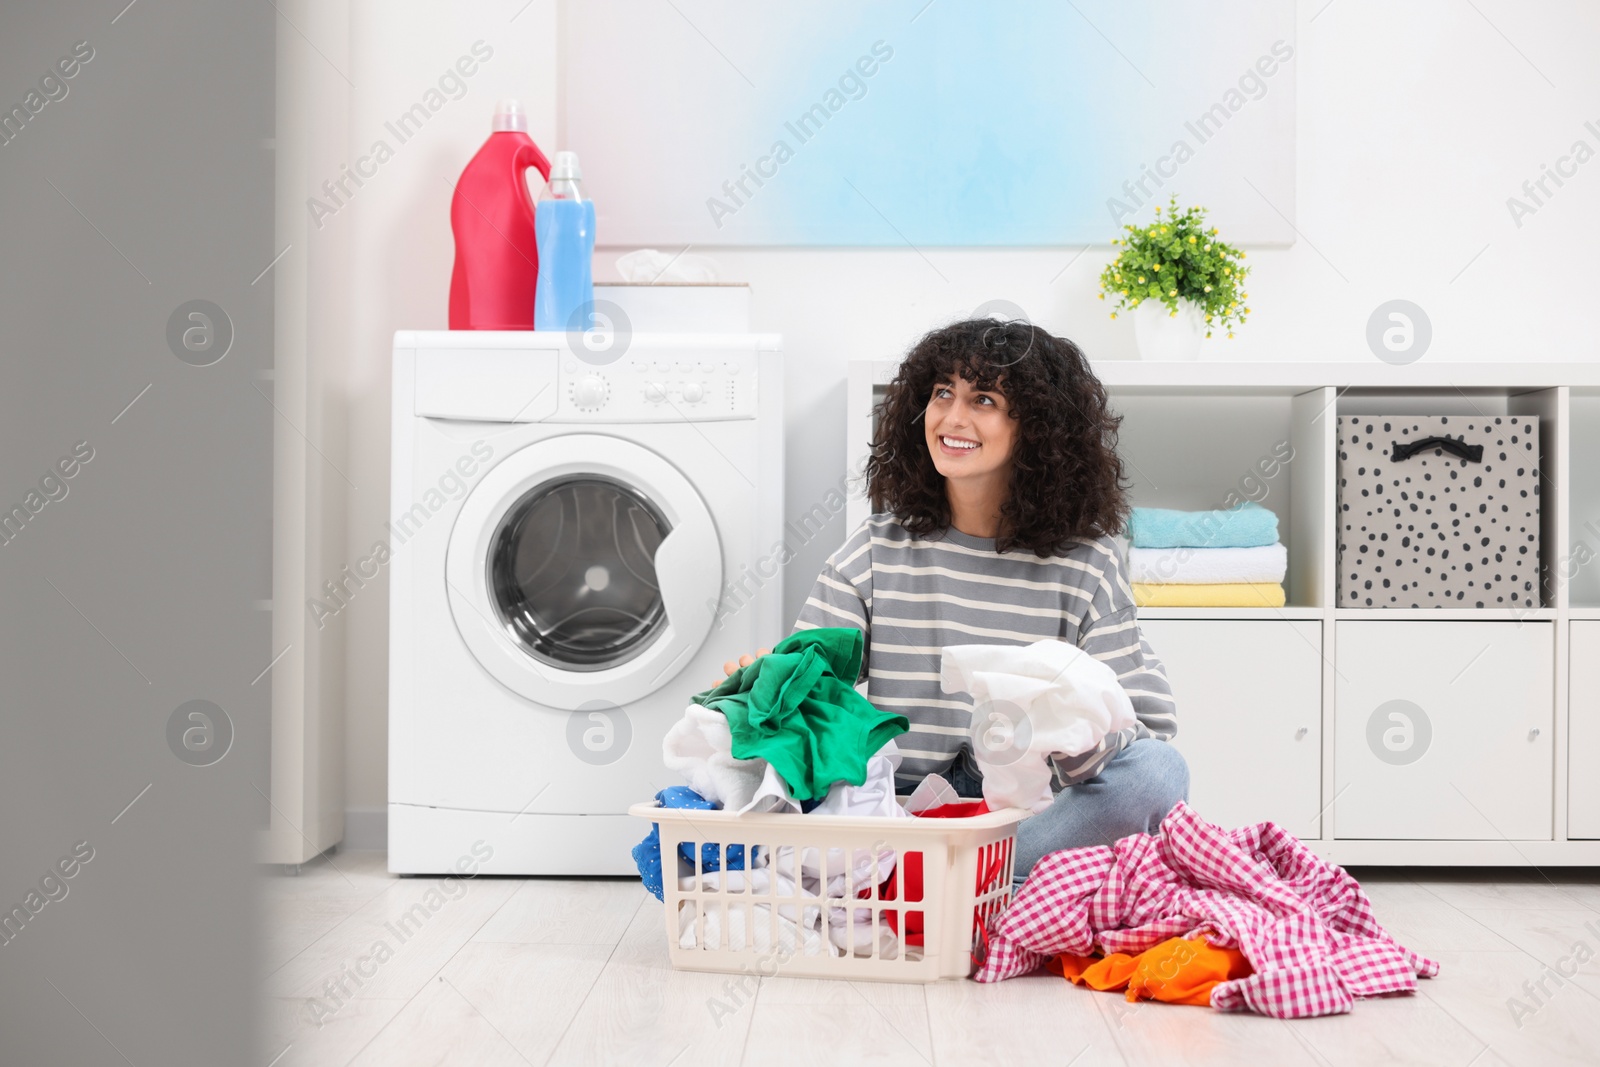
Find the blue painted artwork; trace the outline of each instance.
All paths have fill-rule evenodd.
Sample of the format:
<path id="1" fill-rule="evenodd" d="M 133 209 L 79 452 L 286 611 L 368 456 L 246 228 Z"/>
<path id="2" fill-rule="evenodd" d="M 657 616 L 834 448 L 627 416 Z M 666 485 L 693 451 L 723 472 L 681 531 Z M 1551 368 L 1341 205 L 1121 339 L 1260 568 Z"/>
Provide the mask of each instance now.
<path id="1" fill-rule="evenodd" d="M 1045 0 L 846 3 L 835 0 L 781 6 L 686 0 L 663 3 L 585 0 L 563 7 L 562 145 L 579 153 L 598 214 L 600 246 L 1052 246 L 1108 243 L 1124 223 L 1147 220 L 1170 195 L 1211 208 L 1213 221 L 1240 244 L 1289 244 L 1294 236 L 1295 22 L 1291 0 L 1197 4 Z"/>

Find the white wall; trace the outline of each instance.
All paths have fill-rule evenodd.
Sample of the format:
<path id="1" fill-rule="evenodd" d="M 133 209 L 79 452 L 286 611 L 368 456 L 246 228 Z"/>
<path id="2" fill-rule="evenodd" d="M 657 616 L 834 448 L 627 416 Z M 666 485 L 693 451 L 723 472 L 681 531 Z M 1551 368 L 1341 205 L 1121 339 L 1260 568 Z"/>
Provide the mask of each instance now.
<path id="1" fill-rule="evenodd" d="M 1207 341 L 1205 359 L 1366 361 L 1365 324 L 1375 306 L 1398 297 L 1420 304 L 1433 322 L 1429 361 L 1594 359 L 1592 312 L 1600 276 L 1596 246 L 1600 159 L 1589 161 L 1517 228 L 1505 201 L 1581 139 L 1600 151 L 1600 74 L 1591 58 L 1600 36 L 1600 5 L 1579 2 L 1302 0 L 1294 66 L 1298 82 L 1298 243 L 1286 250 L 1251 251 L 1251 320 L 1236 339 Z M 486 135 L 494 99 L 516 95 L 529 108 L 532 137 L 548 152 L 558 149 L 557 0 L 475 0 L 445 5 L 411 0 L 351 0 L 352 160 L 480 37 L 494 49 L 460 100 L 448 104 L 323 226 L 349 228 L 351 276 L 322 298 L 349 302 L 351 326 L 342 400 L 349 408 L 347 525 L 351 560 L 365 554 L 387 521 L 389 339 L 396 328 L 444 329 L 453 247 L 448 225 L 449 185 Z M 895 357 L 922 331 L 998 297 L 1020 304 L 1035 321 L 1080 343 L 1097 361 L 1135 357 L 1130 321 L 1109 321 L 1094 282 L 1109 250 L 697 250 L 720 260 L 727 278 L 752 283 L 754 327 L 783 333 L 788 357 L 787 513 L 808 510 L 844 472 L 844 374 L 848 360 Z M 386 802 L 386 590 L 374 582 L 328 625 L 346 628 L 347 805 L 376 811 Z M 793 561 L 785 578 L 786 612 L 792 617 L 827 553 L 847 534 L 842 517 Z M 685 64 L 721 61 L 688 25 L 661 46 L 681 50 Z M 597 254 L 596 280 L 614 278 L 615 249 Z"/>

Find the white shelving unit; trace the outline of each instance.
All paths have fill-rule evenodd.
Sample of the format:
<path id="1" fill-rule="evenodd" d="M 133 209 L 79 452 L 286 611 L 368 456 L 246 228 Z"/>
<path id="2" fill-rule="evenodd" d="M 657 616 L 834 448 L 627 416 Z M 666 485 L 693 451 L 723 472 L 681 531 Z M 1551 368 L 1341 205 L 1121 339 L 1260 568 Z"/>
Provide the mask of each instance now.
<path id="1" fill-rule="evenodd" d="M 1179 706 L 1179 745 L 1192 765 L 1191 801 L 1200 813 L 1225 826 L 1271 818 L 1344 865 L 1600 865 L 1600 461 L 1600 364 L 1162 363 L 1119 361 L 1093 365 L 1122 420 L 1119 443 L 1134 504 L 1191 509 L 1220 508 L 1249 498 L 1276 512 L 1289 561 L 1284 608 L 1141 608 L 1141 626 L 1168 671 Z M 1337 415 L 1537 415 L 1540 420 L 1540 606 L 1535 609 L 1353 609 L 1336 604 Z M 866 361 L 849 366 L 848 467 L 858 472 L 868 452 L 875 410 L 898 362 Z M 865 518 L 869 505 L 859 493 L 847 503 L 850 528 Z"/>

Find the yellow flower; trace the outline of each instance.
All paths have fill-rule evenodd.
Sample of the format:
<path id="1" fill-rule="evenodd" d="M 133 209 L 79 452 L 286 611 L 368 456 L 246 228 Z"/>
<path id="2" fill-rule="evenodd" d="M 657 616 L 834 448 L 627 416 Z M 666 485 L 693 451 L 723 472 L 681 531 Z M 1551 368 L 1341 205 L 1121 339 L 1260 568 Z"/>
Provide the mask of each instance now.
<path id="1" fill-rule="evenodd" d="M 1233 332 L 1230 330 L 1227 335 L 1228 339 L 1232 339 L 1234 336 Z"/>
<path id="2" fill-rule="evenodd" d="M 1178 311 L 1174 310 L 1169 313 L 1169 317 L 1176 317 Z"/>
<path id="3" fill-rule="evenodd" d="M 1123 289 L 1119 291 L 1120 295 L 1125 297 L 1129 294 L 1127 289 Z"/>
<path id="4" fill-rule="evenodd" d="M 1159 228 L 1159 233 L 1164 234 L 1168 233 L 1168 228 L 1164 226 Z"/>
<path id="5" fill-rule="evenodd" d="M 1232 273 L 1231 268 L 1224 268 L 1224 274 L 1230 277 Z"/>
<path id="6" fill-rule="evenodd" d="M 1154 207 L 1154 212 L 1159 215 L 1163 209 L 1159 206 Z"/>
<path id="7" fill-rule="evenodd" d="M 1202 287 L 1204 292 L 1208 293 L 1212 291 L 1212 287 L 1210 285 L 1206 285 Z"/>
<path id="8" fill-rule="evenodd" d="M 1250 313 L 1250 309 L 1248 306 L 1244 308 L 1243 312 L 1244 314 L 1248 314 Z"/>
<path id="9" fill-rule="evenodd" d="M 1154 271 L 1159 272 L 1161 269 L 1162 264 L 1158 263 L 1153 266 Z"/>
<path id="10" fill-rule="evenodd" d="M 1116 319 L 1117 317 L 1117 313 L 1113 311 L 1110 315 L 1111 320 L 1112 319 Z"/>
<path id="11" fill-rule="evenodd" d="M 1239 253 L 1239 259 L 1247 258 L 1247 254 L 1241 250 Z"/>
<path id="12" fill-rule="evenodd" d="M 1218 231 L 1214 226 L 1209 232 L 1212 235 L 1216 235 Z"/>
<path id="13" fill-rule="evenodd" d="M 1176 289 L 1174 288 L 1169 290 L 1169 296 L 1176 296 Z"/>
<path id="14" fill-rule="evenodd" d="M 1103 291 L 1098 294 L 1098 299 L 1103 300 L 1105 299 L 1105 295 Z"/>
<path id="15" fill-rule="evenodd" d="M 1188 239 L 1188 243 L 1192 245 L 1193 244 L 1197 243 L 1197 238 L 1191 234 Z"/>
<path id="16" fill-rule="evenodd" d="M 1136 279 L 1139 284 L 1143 284 L 1146 280 L 1144 276 L 1140 276 Z"/>

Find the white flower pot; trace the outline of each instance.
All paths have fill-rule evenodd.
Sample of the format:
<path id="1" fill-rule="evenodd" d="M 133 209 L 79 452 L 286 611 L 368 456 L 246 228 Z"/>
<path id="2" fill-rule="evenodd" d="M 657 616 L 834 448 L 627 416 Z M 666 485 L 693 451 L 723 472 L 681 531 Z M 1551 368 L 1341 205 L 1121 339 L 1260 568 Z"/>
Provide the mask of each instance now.
<path id="1" fill-rule="evenodd" d="M 1166 305 L 1154 298 L 1146 298 L 1133 311 L 1137 346 L 1141 359 L 1155 361 L 1192 361 L 1197 359 L 1205 330 L 1204 317 L 1199 305 L 1187 299 L 1179 299 L 1177 314 L 1173 315 Z"/>

